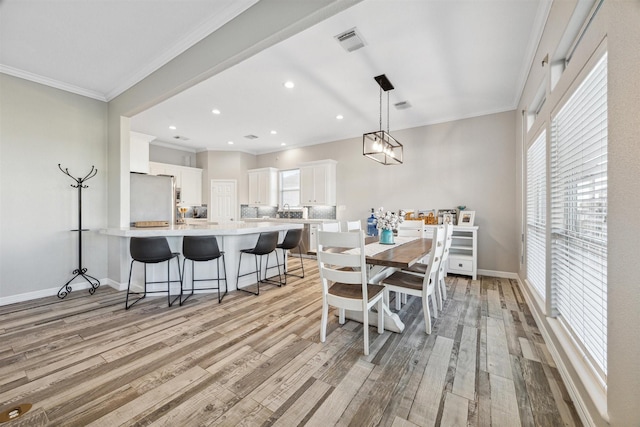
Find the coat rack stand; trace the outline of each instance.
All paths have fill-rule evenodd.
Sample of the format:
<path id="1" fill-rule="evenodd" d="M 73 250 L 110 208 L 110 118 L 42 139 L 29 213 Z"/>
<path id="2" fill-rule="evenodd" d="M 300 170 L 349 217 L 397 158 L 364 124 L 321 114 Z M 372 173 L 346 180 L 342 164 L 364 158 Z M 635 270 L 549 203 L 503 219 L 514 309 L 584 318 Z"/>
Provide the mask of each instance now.
<path id="1" fill-rule="evenodd" d="M 78 268 L 73 271 L 74 276 L 66 283 L 62 286 L 58 292 L 58 297 L 62 299 L 66 297 L 72 290 L 70 283 L 79 276 L 83 277 L 90 285 L 89 292 L 90 294 L 94 294 L 96 290 L 100 285 L 100 281 L 97 279 L 87 274 L 87 268 L 82 267 L 82 231 L 88 231 L 88 229 L 82 229 L 82 189 L 89 187 L 83 183 L 97 175 L 97 170 L 92 166 L 90 171 L 86 176 L 77 178 L 74 177 L 69 173 L 68 168 L 62 169 L 61 165 L 57 164 L 60 170 L 76 182 L 77 183 L 70 186 L 78 189 L 78 229 L 73 231 L 78 231 Z"/>

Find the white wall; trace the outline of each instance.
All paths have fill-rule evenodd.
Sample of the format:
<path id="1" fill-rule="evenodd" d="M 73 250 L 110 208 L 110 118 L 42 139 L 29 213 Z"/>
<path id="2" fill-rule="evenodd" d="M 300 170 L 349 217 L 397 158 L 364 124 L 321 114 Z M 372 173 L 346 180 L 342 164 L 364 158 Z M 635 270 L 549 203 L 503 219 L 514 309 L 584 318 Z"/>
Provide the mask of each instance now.
<path id="1" fill-rule="evenodd" d="M 638 267 L 637 256 L 640 252 L 640 227 L 629 213 L 640 210 L 640 192 L 636 189 L 640 179 L 640 145 L 638 141 L 640 98 L 640 81 L 637 74 L 640 69 L 640 1 L 606 1 L 580 43 L 571 61 L 554 89 L 546 85 L 547 99 L 531 131 L 548 126 L 553 112 L 589 69 L 594 53 L 604 45 L 608 51 L 608 252 L 607 306 L 608 374 L 606 391 L 590 385 L 589 377 L 580 371 L 581 363 L 572 364 L 572 359 L 562 346 L 562 334 L 554 332 L 555 320 L 546 316 L 544 308 L 532 300 L 530 308 L 547 334 L 547 344 L 557 349 L 559 370 L 567 375 L 569 388 L 575 392 L 576 406 L 594 425 L 631 426 L 640 425 L 640 364 L 637 359 L 640 352 L 640 293 L 638 289 Z M 547 67 L 540 67 L 542 58 L 548 53 L 552 58 L 576 5 L 575 1 L 554 2 L 518 109 L 527 109 L 539 87 L 549 80 Z M 521 166 L 523 151 L 521 138 L 517 141 L 518 197 L 515 208 L 518 217 L 522 217 L 522 192 L 520 188 L 523 178 Z M 520 276 L 523 283 L 526 276 L 526 265 L 521 265 Z"/>
<path id="2" fill-rule="evenodd" d="M 402 165 L 384 166 L 364 157 L 362 153 L 362 138 L 356 138 L 258 156 L 258 167 L 270 166 L 282 169 L 297 167 L 300 162 L 330 158 L 338 161 L 337 170 L 337 215 L 339 220 L 367 219 L 371 208 L 383 207 L 390 210 L 409 209 L 440 209 L 466 205 L 468 210 L 476 210 L 475 224 L 479 226 L 478 239 L 479 250 L 478 265 L 480 269 L 514 273 L 519 270 L 517 241 L 513 237 L 517 232 L 517 219 L 514 213 L 516 191 L 515 168 L 516 113 L 511 111 L 457 121 L 391 132 L 404 146 L 404 161 Z"/>
<path id="3" fill-rule="evenodd" d="M 106 226 L 106 103 L 62 91 L 0 73 L 0 304 L 8 303 L 16 300 L 54 294 L 72 275 L 72 271 L 78 267 L 77 233 L 69 230 L 77 228 L 78 204 L 78 191 L 69 185 L 75 182 L 58 170 L 58 162 L 75 177 L 86 175 L 93 164 L 98 170 L 98 174 L 86 184 L 90 187 L 83 190 L 83 227 L 94 230 Z M 107 276 L 106 240 L 94 232 L 88 232 L 83 235 L 83 267 L 88 268 L 88 274 L 101 279 Z"/>

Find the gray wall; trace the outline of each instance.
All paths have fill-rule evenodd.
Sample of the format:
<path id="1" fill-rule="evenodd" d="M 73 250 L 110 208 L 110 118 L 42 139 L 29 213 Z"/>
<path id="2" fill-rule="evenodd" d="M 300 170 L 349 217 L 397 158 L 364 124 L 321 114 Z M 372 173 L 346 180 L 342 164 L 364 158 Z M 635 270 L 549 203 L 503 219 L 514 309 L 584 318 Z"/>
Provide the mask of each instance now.
<path id="1" fill-rule="evenodd" d="M 479 250 L 478 265 L 480 269 L 514 273 L 518 271 L 518 245 L 513 236 L 517 233 L 518 219 L 513 213 L 516 202 L 515 163 L 516 113 L 512 111 L 445 123 L 391 132 L 404 146 L 404 164 L 394 166 L 384 166 L 362 156 L 362 139 L 358 138 L 262 155 L 258 156 L 258 167 L 295 168 L 300 162 L 330 158 L 337 161 L 337 216 L 339 220 L 367 219 L 371 208 L 383 207 L 390 210 L 407 209 L 439 209 L 466 205 L 468 210 L 476 210 L 475 224 L 479 226 L 478 239 Z"/>
<path id="2" fill-rule="evenodd" d="M 12 301 L 8 297 L 33 292 L 32 297 L 47 295 L 70 279 L 77 264 L 77 233 L 69 230 L 77 229 L 78 191 L 69 185 L 75 182 L 59 171 L 58 162 L 75 177 L 86 175 L 93 164 L 98 170 L 97 176 L 87 182 L 88 188 L 83 190 L 83 227 L 95 230 L 83 234 L 83 265 L 93 277 L 104 278 L 107 274 L 106 240 L 94 231 L 106 225 L 106 103 L 94 100 L 3 74 L 0 74 L 0 284 L 0 303 Z"/>
<path id="3" fill-rule="evenodd" d="M 248 203 L 248 178 L 247 171 L 256 167 L 256 156 L 248 153 L 233 151 L 206 151 L 197 154 L 197 167 L 204 168 L 203 177 L 203 203 L 209 204 L 210 194 L 210 183 L 212 179 L 235 179 L 237 182 L 238 200 L 239 205 Z"/>
<path id="4" fill-rule="evenodd" d="M 536 108 L 530 104 L 539 88 L 546 87 L 546 101 L 531 131 L 548 127 L 553 112 L 590 69 L 593 55 L 601 46 L 608 49 L 608 250 L 607 309 L 608 371 L 606 391 L 598 386 L 592 387 L 597 393 L 590 394 L 586 375 L 573 368 L 568 354 L 561 346 L 562 334 L 554 331 L 557 320 L 546 316 L 546 309 L 533 300 L 530 307 L 548 334 L 547 341 L 558 349 L 558 353 L 580 401 L 575 406 L 582 406 L 595 425 L 630 426 L 640 425 L 640 412 L 638 405 L 640 394 L 640 364 L 637 359 L 640 352 L 640 293 L 638 289 L 638 267 L 637 256 L 640 252 L 640 227 L 629 213 L 640 211 L 640 193 L 636 190 L 640 179 L 640 146 L 638 142 L 640 86 L 638 75 L 640 68 L 640 1 L 606 1 L 578 46 L 571 61 L 553 90 L 544 82 L 549 80 L 548 67 L 540 67 L 542 59 L 546 54 L 554 57 L 565 28 L 573 12 L 576 1 L 554 2 L 518 109 Z M 523 216 L 522 167 L 523 146 L 529 138 L 517 138 L 518 196 L 514 209 L 518 217 Z M 523 283 L 526 276 L 526 265 L 521 265 L 520 276 Z M 518 129 L 523 124 L 519 118 Z"/>
<path id="5" fill-rule="evenodd" d="M 149 161 L 154 162 L 191 167 L 196 167 L 196 151 L 189 151 L 176 148 L 172 148 L 152 142 L 149 146 Z"/>

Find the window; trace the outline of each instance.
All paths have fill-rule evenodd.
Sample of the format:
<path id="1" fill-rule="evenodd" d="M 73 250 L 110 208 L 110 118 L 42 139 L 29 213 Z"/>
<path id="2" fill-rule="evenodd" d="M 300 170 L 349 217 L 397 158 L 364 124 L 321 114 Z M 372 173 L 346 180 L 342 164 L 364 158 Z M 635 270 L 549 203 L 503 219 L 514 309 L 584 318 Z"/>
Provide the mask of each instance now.
<path id="1" fill-rule="evenodd" d="M 607 133 L 607 55 L 605 54 L 551 121 L 551 284 L 553 291 L 552 310 L 584 352 L 597 373 L 606 383 L 607 367 Z"/>
<path id="2" fill-rule="evenodd" d="M 286 170 L 280 171 L 280 206 L 287 204 L 289 207 L 300 206 L 300 169 L 292 169 L 290 170 Z"/>
<path id="3" fill-rule="evenodd" d="M 527 180 L 526 189 L 527 193 L 526 255 L 527 264 L 526 269 L 527 279 L 530 284 L 538 293 L 542 300 L 546 300 L 546 181 L 546 131 L 543 131 L 527 150 Z"/>

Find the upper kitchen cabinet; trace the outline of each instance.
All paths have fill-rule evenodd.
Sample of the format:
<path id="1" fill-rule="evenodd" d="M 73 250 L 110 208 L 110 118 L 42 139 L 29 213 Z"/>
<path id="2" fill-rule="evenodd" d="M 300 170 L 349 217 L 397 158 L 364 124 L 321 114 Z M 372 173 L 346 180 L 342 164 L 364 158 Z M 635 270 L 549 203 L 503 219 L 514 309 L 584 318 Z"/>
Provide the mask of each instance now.
<path id="1" fill-rule="evenodd" d="M 162 163 L 149 162 L 149 174 L 154 175 L 169 175 L 174 176 L 176 186 L 180 191 L 180 196 L 179 203 L 183 205 L 198 206 L 202 205 L 202 169 Z"/>
<path id="2" fill-rule="evenodd" d="M 157 137 L 136 132 L 130 131 L 130 172 L 149 173 L 149 143 Z"/>
<path id="3" fill-rule="evenodd" d="M 336 206 L 336 166 L 337 162 L 333 160 L 319 160 L 321 161 L 306 162 L 300 165 L 301 204 L 305 205 L 321 205 Z"/>
<path id="4" fill-rule="evenodd" d="M 261 168 L 261 169 L 248 170 L 249 190 L 249 206 L 275 206 L 278 204 L 277 191 L 277 169 L 273 168 Z"/>

